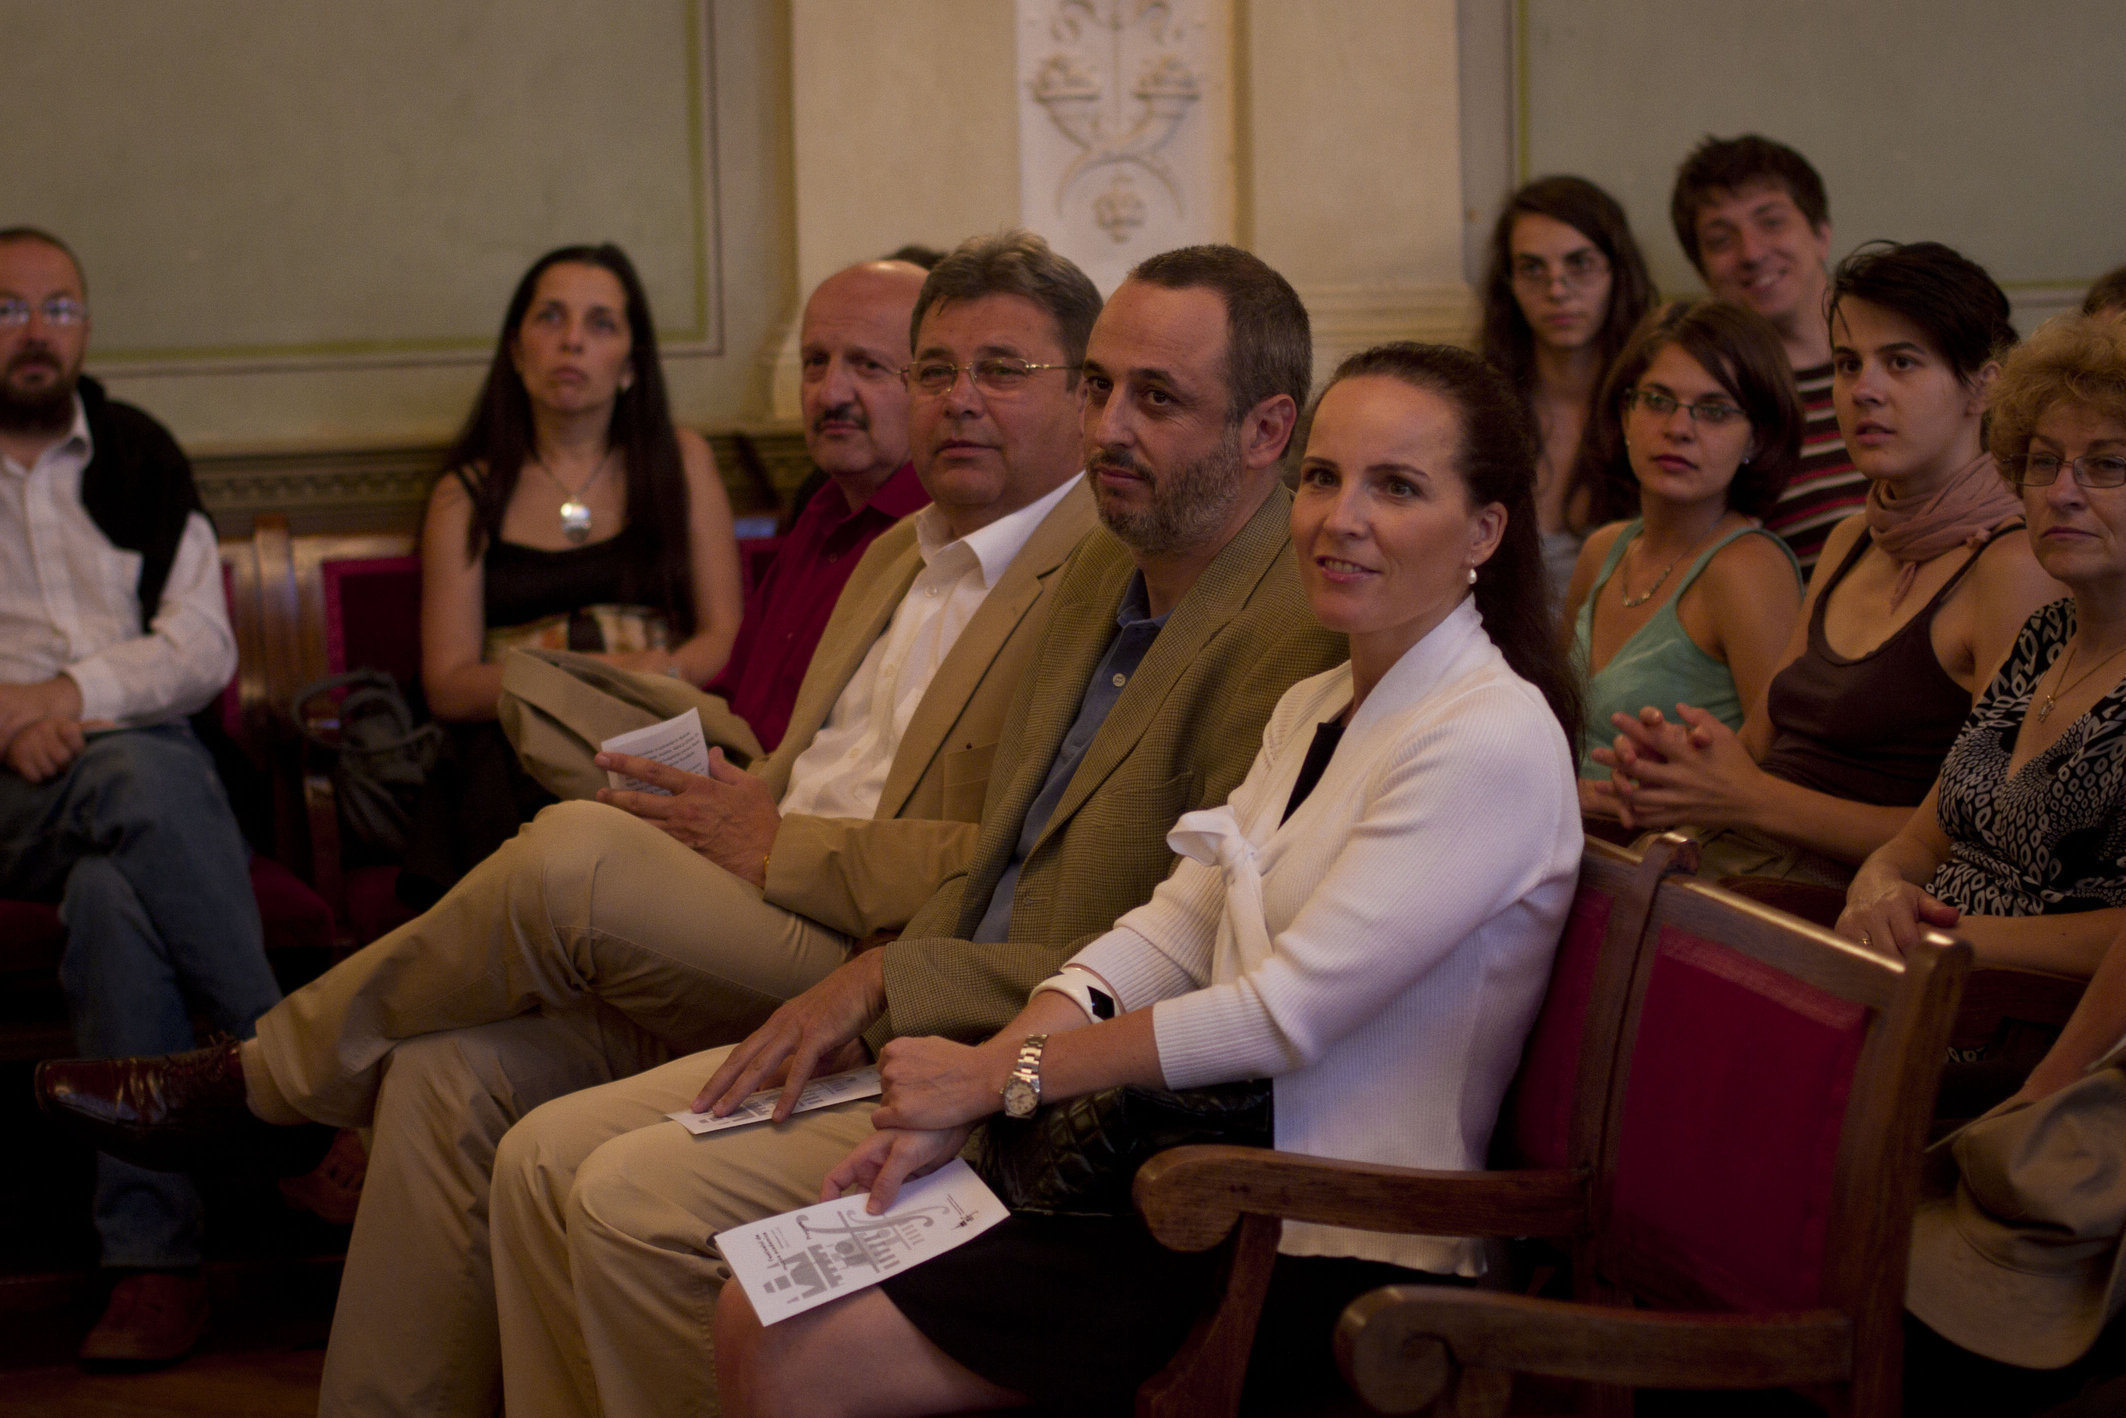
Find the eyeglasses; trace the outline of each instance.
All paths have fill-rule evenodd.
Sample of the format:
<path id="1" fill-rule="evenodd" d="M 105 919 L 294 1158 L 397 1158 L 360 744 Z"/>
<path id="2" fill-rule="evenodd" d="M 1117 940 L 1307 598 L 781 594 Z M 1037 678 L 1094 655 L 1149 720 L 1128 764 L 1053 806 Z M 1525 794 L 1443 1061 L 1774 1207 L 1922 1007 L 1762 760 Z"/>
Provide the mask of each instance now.
<path id="1" fill-rule="evenodd" d="M 1666 418 L 1680 407 L 1686 411 L 1693 422 L 1719 426 L 1745 416 L 1743 410 L 1731 404 L 1714 400 L 1686 403 L 1664 392 L 1632 388 L 1624 392 L 1624 403 L 1627 409 L 1636 403 L 1658 418 Z"/>
<path id="2" fill-rule="evenodd" d="M 2052 485 L 2063 468 L 2071 469 L 2074 481 L 2083 488 L 2111 488 L 2126 485 L 2126 454 L 2085 455 L 2079 458 L 2067 459 L 2051 453 L 2028 453 L 2008 460 L 2010 480 L 2023 487 Z"/>
<path id="3" fill-rule="evenodd" d="M 1592 249 L 1585 249 L 1569 253 L 1555 269 L 1545 260 L 1532 256 L 1515 258 L 1510 279 L 1517 285 L 1537 290 L 1547 289 L 1555 280 L 1561 280 L 1570 289 L 1584 289 L 1610 273 L 1610 264 L 1602 254 Z"/>
<path id="4" fill-rule="evenodd" d="M 51 297 L 35 308 L 28 302 L 19 298 L 0 299 L 0 328 L 13 328 L 27 325 L 33 308 L 40 312 L 45 322 L 55 326 L 72 326 L 86 319 L 86 305 L 81 302 L 67 297 Z"/>
<path id="5" fill-rule="evenodd" d="M 904 367 L 901 372 L 905 382 L 914 389 L 931 396 L 943 395 L 954 387 L 962 370 L 967 372 L 974 387 L 988 395 L 1010 395 L 1020 390 L 1033 373 L 1046 370 L 1073 369 L 1072 365 L 1056 363 L 1039 364 L 1001 357 L 991 357 L 960 364 L 939 360 L 920 361 Z"/>

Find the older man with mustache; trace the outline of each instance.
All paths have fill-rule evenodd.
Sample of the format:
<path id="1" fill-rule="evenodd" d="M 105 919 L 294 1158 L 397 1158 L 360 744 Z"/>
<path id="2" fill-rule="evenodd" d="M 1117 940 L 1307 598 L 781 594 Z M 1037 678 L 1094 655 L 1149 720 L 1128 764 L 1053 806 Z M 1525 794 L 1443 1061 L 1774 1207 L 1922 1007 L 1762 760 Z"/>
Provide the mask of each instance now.
<path id="1" fill-rule="evenodd" d="M 707 688 L 725 698 L 770 753 L 784 736 L 800 683 L 841 590 L 872 539 L 929 501 L 908 454 L 908 395 L 899 375 L 907 356 L 909 318 L 926 274 L 924 268 L 904 260 L 888 259 L 854 265 L 823 280 L 807 301 L 800 329 L 801 405 L 807 451 L 828 481 L 804 506 L 753 596 L 725 670 Z"/>

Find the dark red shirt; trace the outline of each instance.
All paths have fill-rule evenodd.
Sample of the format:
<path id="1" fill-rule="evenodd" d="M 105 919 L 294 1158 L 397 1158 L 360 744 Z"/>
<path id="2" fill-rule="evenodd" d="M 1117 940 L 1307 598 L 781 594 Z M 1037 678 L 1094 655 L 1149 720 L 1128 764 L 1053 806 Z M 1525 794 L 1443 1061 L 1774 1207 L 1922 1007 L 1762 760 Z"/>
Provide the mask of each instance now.
<path id="1" fill-rule="evenodd" d="M 707 690 L 724 697 L 753 730 L 764 750 L 773 752 L 786 731 L 800 685 L 835 603 L 853 569 L 872 541 L 896 522 L 930 502 L 910 463 L 904 463 L 858 512 L 851 513 L 838 487 L 829 481 L 810 499 L 780 546 L 745 610 L 730 660 Z"/>

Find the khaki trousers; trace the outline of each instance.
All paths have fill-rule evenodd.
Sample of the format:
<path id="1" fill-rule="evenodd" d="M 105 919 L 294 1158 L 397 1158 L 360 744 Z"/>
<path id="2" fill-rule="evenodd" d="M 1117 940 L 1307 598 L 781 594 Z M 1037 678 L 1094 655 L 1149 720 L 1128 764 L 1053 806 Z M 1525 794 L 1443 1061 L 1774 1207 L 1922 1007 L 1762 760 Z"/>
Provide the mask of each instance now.
<path id="1" fill-rule="evenodd" d="M 593 802 L 551 806 L 421 917 L 374 943 L 283 1001 L 259 1021 L 260 1050 L 275 1086 L 305 1116 L 340 1127 L 375 1125 L 370 1166 L 336 1309 L 320 1402 L 321 1415 L 492 1414 L 500 1384 L 486 1209 L 495 1148 L 512 1124 L 546 1100 L 636 1072 L 676 1053 L 734 1041 L 847 958 L 847 938 L 762 901 L 760 893 L 633 816 Z"/>
<path id="2" fill-rule="evenodd" d="M 716 1414 L 711 1316 L 728 1273 L 710 1238 L 720 1230 L 815 1202 L 824 1175 L 870 1133 L 871 1100 L 803 1113 L 782 1125 L 756 1125 L 696 1137 L 663 1115 L 686 1106 L 728 1050 L 716 1050 L 542 1105 L 507 1134 L 496 1156 L 493 1183 L 494 1271 L 508 1414 L 513 1418 Z"/>

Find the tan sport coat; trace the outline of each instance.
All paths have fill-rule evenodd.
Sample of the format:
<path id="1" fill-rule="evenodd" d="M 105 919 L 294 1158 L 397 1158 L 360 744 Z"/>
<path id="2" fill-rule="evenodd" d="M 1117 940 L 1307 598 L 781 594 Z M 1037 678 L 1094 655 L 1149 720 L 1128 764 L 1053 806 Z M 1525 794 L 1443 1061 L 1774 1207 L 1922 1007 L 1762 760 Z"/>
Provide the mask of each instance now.
<path id="1" fill-rule="evenodd" d="M 1025 674 L 1048 616 L 1050 587 L 1073 548 L 1096 525 L 1091 492 L 1083 479 L 1044 518 L 972 616 L 935 674 L 906 728 L 872 819 L 785 816 L 767 861 L 765 899 L 853 937 L 898 927 L 971 855 L 992 761 L 1013 694 Z M 753 768 L 780 799 L 795 759 L 812 741 L 923 566 L 911 517 L 875 539 L 844 587 L 799 689 L 787 732 L 775 752 Z"/>
<path id="2" fill-rule="evenodd" d="M 1018 1012 L 1033 986 L 1123 914 L 1146 901 L 1175 863 L 1164 838 L 1180 814 L 1225 802 L 1252 764 L 1270 713 L 1287 688 L 1348 658 L 1345 638 L 1322 629 L 1307 606 L 1288 544 L 1290 496 L 1280 485 L 1180 600 L 1106 719 L 1020 872 L 1006 943 L 970 942 L 1095 670 L 1116 631 L 1116 615 L 1137 568 L 1125 546 L 1103 529 L 1088 537 L 1062 571 L 1045 635 L 1008 717 L 971 859 L 914 914 L 901 938 L 883 949 L 888 1011 L 865 1036 L 874 1049 L 898 1034 L 986 1039 Z"/>

